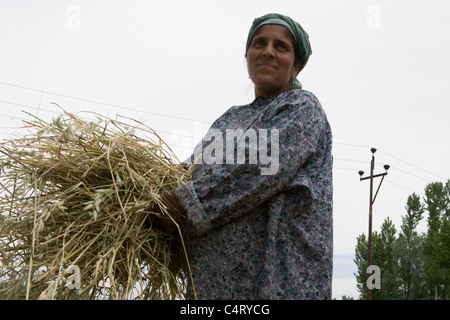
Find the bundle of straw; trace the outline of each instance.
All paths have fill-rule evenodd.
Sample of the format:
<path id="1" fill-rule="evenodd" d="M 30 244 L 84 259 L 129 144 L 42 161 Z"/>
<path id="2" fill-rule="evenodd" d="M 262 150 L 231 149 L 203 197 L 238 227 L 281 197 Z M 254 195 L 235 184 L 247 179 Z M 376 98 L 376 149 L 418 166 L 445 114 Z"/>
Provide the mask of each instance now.
<path id="1" fill-rule="evenodd" d="M 0 298 L 13 299 L 184 299 L 186 282 L 191 280 L 188 261 L 180 229 L 174 234 L 167 234 L 149 225 L 149 214 L 159 214 L 150 211 L 156 204 L 162 208 L 163 214 L 168 213 L 161 199 L 162 194 L 179 186 L 190 178 L 191 171 L 181 166 L 170 149 L 154 131 L 144 124 L 134 120 L 135 127 L 96 115 L 96 121 L 88 121 L 64 111 L 55 119 L 48 123 L 30 114 L 31 119 L 23 122 L 30 133 L 19 138 L 8 140 L 0 145 Z"/>

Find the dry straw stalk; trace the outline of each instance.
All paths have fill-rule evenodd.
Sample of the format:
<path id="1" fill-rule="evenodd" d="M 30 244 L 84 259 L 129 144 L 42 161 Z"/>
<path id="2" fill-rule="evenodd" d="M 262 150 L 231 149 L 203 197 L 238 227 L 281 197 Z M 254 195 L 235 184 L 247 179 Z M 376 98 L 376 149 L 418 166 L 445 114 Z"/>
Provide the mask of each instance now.
<path id="1" fill-rule="evenodd" d="M 64 112 L 49 123 L 32 115 L 24 124 L 30 134 L 0 144 L 0 298 L 19 299 L 184 299 L 186 282 L 191 280 L 188 261 L 181 232 L 171 235 L 150 226 L 148 217 L 154 205 L 162 206 L 164 214 L 168 214 L 160 199 L 162 194 L 186 182 L 190 177 L 191 171 L 181 166 L 172 151 L 153 130 L 132 118 L 133 126 L 96 115 L 97 121 L 88 121 L 68 112 Z M 75 265 L 79 273 L 67 273 L 70 267 Z"/>

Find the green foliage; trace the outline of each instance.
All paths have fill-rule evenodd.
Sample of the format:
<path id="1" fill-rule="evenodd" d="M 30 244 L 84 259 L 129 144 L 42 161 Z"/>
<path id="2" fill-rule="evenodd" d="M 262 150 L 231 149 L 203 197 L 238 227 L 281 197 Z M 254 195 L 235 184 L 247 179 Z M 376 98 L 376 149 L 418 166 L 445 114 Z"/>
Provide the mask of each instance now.
<path id="1" fill-rule="evenodd" d="M 450 286 L 449 277 L 450 267 L 448 255 L 449 255 L 449 229 L 448 224 L 450 212 L 450 179 L 445 185 L 441 182 L 435 182 L 428 185 L 425 189 L 425 205 L 429 214 L 428 221 L 428 228 L 427 235 L 424 246 L 424 267 L 427 280 L 427 287 L 430 298 L 437 299 L 448 299 L 450 296 Z"/>
<path id="2" fill-rule="evenodd" d="M 425 187 L 425 196 L 422 202 L 419 196 L 414 193 L 408 197 L 405 208 L 407 213 L 402 217 L 402 223 L 398 236 L 392 222 L 389 218 L 385 220 L 379 233 L 375 231 L 372 236 L 373 240 L 372 251 L 372 264 L 381 268 L 381 289 L 372 289 L 372 299 L 410 299 L 414 300 L 423 299 L 448 299 L 450 295 L 450 180 L 445 184 L 439 182 L 431 183 Z M 358 269 L 356 274 L 357 286 L 361 299 L 367 299 L 367 264 L 368 242 L 366 236 L 363 234 L 357 237 L 357 244 L 355 248 L 355 263 Z M 428 229 L 425 234 L 419 234 L 416 230 L 425 212 L 428 213 L 427 223 Z"/>
<path id="3" fill-rule="evenodd" d="M 391 283 L 394 279 L 390 278 L 394 267 L 393 262 L 393 252 L 396 230 L 391 220 L 388 217 L 384 222 L 379 233 L 375 231 L 372 236 L 372 264 L 378 266 L 383 276 L 381 279 L 381 287 L 384 290 L 372 290 L 372 299 L 386 299 L 390 294 L 392 286 Z M 360 292 L 360 299 L 367 299 L 367 293 L 366 287 L 367 277 L 367 266 L 368 242 L 365 235 L 363 234 L 357 238 L 357 244 L 355 252 L 355 258 L 354 262 L 358 265 L 358 273 L 356 274 L 358 291 Z"/>
<path id="4" fill-rule="evenodd" d="M 366 299 L 367 295 L 366 286 L 367 276 L 366 272 L 367 268 L 368 245 L 368 241 L 365 234 L 361 234 L 361 235 L 357 237 L 357 242 L 355 250 L 355 256 L 354 261 L 358 268 L 358 272 L 354 274 L 356 278 L 358 291 L 360 292 L 360 299 Z"/>

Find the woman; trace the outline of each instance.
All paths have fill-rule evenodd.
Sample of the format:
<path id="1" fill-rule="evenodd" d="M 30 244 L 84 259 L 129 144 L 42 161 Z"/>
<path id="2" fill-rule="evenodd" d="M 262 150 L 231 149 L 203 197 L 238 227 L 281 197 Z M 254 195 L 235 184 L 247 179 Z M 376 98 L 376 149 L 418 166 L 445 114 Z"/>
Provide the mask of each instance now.
<path id="1" fill-rule="evenodd" d="M 248 158 L 252 147 L 250 143 L 244 147 L 247 160 L 244 164 L 225 162 L 230 150 L 224 150 L 222 160 L 214 163 L 191 157 L 196 166 L 190 182 L 165 195 L 165 199 L 171 208 L 171 214 L 181 224 L 190 261 L 197 297 L 201 299 L 330 299 L 332 274 L 332 135 L 326 116 L 317 98 L 311 93 L 301 89 L 301 84 L 296 78 L 307 62 L 311 53 L 308 36 L 299 24 L 288 17 L 277 14 L 269 14 L 254 20 L 247 39 L 246 54 L 249 77 L 255 85 L 255 100 L 247 105 L 232 107 L 213 123 L 209 132 L 228 134 L 230 129 L 253 130 L 271 130 L 277 133 L 266 140 L 269 152 L 278 157 L 278 170 L 270 174 L 261 174 L 262 162 L 251 163 Z M 153 223 L 168 230 L 174 229 L 170 219 L 154 219 Z M 210 138 L 203 140 L 196 150 L 207 150 L 214 140 Z M 190 286 L 187 297 L 195 298 Z M 204 157 L 212 154 L 196 152 Z M 279 146 L 279 150 L 274 150 L 275 141 Z"/>

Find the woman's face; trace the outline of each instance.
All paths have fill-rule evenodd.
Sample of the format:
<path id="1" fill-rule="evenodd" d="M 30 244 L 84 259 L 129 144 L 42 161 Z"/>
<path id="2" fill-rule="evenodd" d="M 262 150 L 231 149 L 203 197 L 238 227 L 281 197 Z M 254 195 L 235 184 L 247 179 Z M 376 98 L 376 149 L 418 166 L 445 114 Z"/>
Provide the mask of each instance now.
<path id="1" fill-rule="evenodd" d="M 299 68 L 294 64 L 295 60 L 295 53 L 290 34 L 288 30 L 284 27 L 279 25 L 269 25 L 261 26 L 253 38 L 247 53 L 247 65 L 250 78 L 255 85 L 255 96 L 266 95 L 276 95 L 289 89 L 291 85 L 293 77 L 297 75 Z"/>

